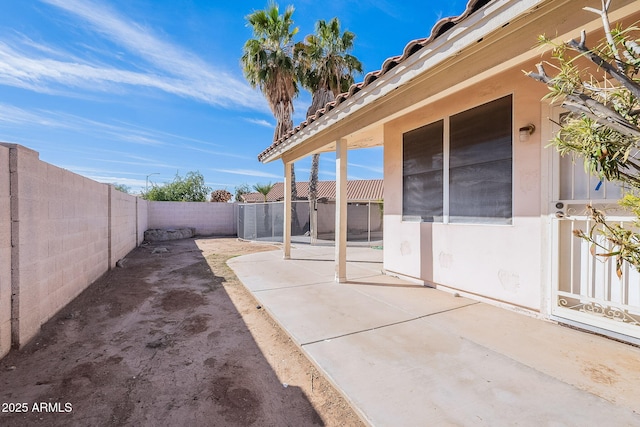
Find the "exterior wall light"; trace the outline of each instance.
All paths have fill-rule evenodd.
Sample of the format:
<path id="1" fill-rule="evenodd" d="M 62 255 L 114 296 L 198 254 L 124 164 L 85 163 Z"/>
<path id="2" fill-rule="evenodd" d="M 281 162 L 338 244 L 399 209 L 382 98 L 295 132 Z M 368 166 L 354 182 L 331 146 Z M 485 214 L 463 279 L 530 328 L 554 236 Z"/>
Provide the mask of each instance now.
<path id="1" fill-rule="evenodd" d="M 530 136 L 534 133 L 535 129 L 535 125 L 534 125 L 530 123 L 526 126 L 520 128 L 519 131 L 519 138 L 520 142 L 526 142 L 528 141 Z"/>

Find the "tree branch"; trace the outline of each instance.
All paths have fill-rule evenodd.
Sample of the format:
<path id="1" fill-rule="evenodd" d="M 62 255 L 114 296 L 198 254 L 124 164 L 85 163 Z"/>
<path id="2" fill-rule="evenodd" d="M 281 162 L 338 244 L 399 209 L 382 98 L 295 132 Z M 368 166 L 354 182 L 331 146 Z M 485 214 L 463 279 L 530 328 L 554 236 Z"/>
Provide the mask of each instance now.
<path id="1" fill-rule="evenodd" d="M 548 85 L 551 84 L 551 77 L 549 77 L 546 73 L 542 64 L 543 63 L 539 63 L 535 65 L 539 73 L 529 72 L 525 73 L 525 75 L 538 81 Z"/>
<path id="2" fill-rule="evenodd" d="M 583 8 L 583 10 L 590 11 L 600 15 L 602 20 L 606 38 L 609 45 L 614 55 L 618 71 L 622 72 L 624 71 L 624 67 L 623 63 L 620 58 L 619 53 L 612 35 L 610 26 L 610 22 L 608 16 L 608 9 L 612 0 L 606 0 L 602 0 L 602 9 L 600 10 L 588 7 Z M 583 45 L 586 40 L 586 34 L 584 29 L 582 33 Z"/>
<path id="3" fill-rule="evenodd" d="M 567 94 L 562 106 L 570 111 L 585 115 L 602 125 L 610 128 L 628 137 L 640 139 L 640 130 L 636 127 L 628 122 L 618 113 L 584 94 Z"/>
<path id="4" fill-rule="evenodd" d="M 605 70 L 608 74 L 619 82 L 632 93 L 635 98 L 640 99 L 640 86 L 621 71 L 587 48 L 583 41 L 579 42 L 572 40 L 566 43 L 567 46 L 577 51 L 601 68 Z"/>
<path id="5" fill-rule="evenodd" d="M 640 138 L 640 130 L 635 126 L 627 121 L 622 115 L 594 99 L 584 94 L 571 93 L 566 95 L 566 99 L 562 106 L 569 110 L 577 113 L 586 115 L 598 123 L 613 129 L 628 137 L 635 138 Z M 553 79 L 547 75 L 541 62 L 535 65 L 539 73 L 529 72 L 525 75 L 548 85 L 553 84 Z"/>

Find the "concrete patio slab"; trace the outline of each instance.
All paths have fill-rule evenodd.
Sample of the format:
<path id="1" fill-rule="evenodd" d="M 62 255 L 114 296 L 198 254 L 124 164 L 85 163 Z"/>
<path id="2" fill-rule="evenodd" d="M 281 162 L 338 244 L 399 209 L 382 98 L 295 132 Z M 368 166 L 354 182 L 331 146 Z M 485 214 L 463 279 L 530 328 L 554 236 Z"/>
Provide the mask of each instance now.
<path id="1" fill-rule="evenodd" d="M 591 391 L 609 401 L 628 406 L 640 414 L 640 395 L 629 391 L 640 389 L 640 349 L 595 335 L 568 328 L 483 304 L 479 304 L 468 310 L 445 313 L 429 319 L 438 330 L 459 334 L 486 348 L 510 358 L 585 391 Z M 497 323 L 506 323 L 509 327 L 496 327 Z"/>
<path id="2" fill-rule="evenodd" d="M 351 289 L 334 284 L 324 284 L 282 289 L 265 292 L 255 292 L 261 303 L 269 310 L 275 306 L 278 313 L 277 320 L 283 324 L 287 324 L 287 330 L 300 345 L 353 333 L 387 324 L 410 320 L 414 317 L 407 312 L 375 300 L 358 295 Z M 304 307 L 305 314 L 302 318 L 295 310 L 283 310 L 285 306 L 292 307 Z"/>
<path id="3" fill-rule="evenodd" d="M 318 247 L 318 251 L 310 251 L 304 247 L 300 249 L 295 248 L 292 252 L 291 262 L 295 262 L 296 268 L 293 272 L 289 264 L 283 262 L 282 253 L 277 251 L 248 255 L 231 259 L 229 265 L 238 265 L 244 272 L 245 277 L 243 282 L 250 290 L 255 291 L 270 289 L 276 289 L 320 283 L 333 280 L 335 270 L 333 262 L 334 248 Z M 350 248 L 349 261 L 347 268 L 347 275 L 355 280 L 381 274 L 381 251 L 367 248 Z M 270 270 L 268 276 L 261 273 L 266 269 Z"/>
<path id="4" fill-rule="evenodd" d="M 517 425 L 534 426 L 636 425 L 640 420 L 631 408 L 618 407 L 590 393 L 581 390 L 463 337 L 433 327 L 427 318 L 304 346 L 305 350 L 323 369 L 362 412 L 371 424 L 377 426 L 407 426 L 474 425 L 497 426 Z"/>
<path id="5" fill-rule="evenodd" d="M 632 346 L 433 289 L 423 287 L 381 274 L 381 251 L 365 248 L 348 248 L 348 284 L 334 283 L 333 248 L 295 245 L 291 260 L 284 260 L 280 251 L 255 254 L 230 260 L 229 264 L 241 280 L 314 362 L 348 398 L 365 421 L 375 426 L 472 425 L 578 426 L 589 425 L 640 425 L 640 349 Z"/>
<path id="6" fill-rule="evenodd" d="M 435 289 L 413 284 L 391 276 L 376 275 L 365 279 L 349 280 L 348 284 L 351 289 L 369 298 L 397 308 L 407 312 L 414 318 L 426 316 L 464 306 L 478 302 L 471 300 L 435 290 Z"/>

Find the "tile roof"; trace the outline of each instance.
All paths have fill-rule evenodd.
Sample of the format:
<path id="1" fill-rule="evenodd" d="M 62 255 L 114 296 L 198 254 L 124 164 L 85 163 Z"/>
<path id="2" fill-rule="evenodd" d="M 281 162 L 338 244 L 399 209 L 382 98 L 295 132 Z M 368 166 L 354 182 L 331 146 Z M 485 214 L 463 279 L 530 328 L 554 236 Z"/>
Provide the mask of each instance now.
<path id="1" fill-rule="evenodd" d="M 391 57 L 384 61 L 380 70 L 371 72 L 365 75 L 363 81 L 352 85 L 347 92 L 337 95 L 334 101 L 327 103 L 324 108 L 319 109 L 314 115 L 310 116 L 279 139 L 273 143 L 257 156 L 260 162 L 272 151 L 281 144 L 299 131 L 313 123 L 364 88 L 392 69 L 406 60 L 414 54 L 459 23 L 476 11 L 493 0 L 469 0 L 465 10 L 462 14 L 456 17 L 450 17 L 439 20 L 434 26 L 429 37 L 410 41 L 405 47 L 402 55 Z"/>
<path id="2" fill-rule="evenodd" d="M 382 179 L 372 179 L 370 180 L 351 180 L 347 181 L 347 199 L 350 201 L 368 201 L 383 200 L 384 195 Z M 319 181 L 317 189 L 319 198 L 325 198 L 329 200 L 335 200 L 336 194 L 336 185 L 335 181 Z M 267 196 L 267 201 L 278 201 L 284 199 L 284 182 L 276 182 Z M 249 193 L 242 196 L 246 203 L 256 203 L 265 201 L 263 195 L 259 193 Z M 306 199 L 308 196 L 308 182 L 296 182 L 296 187 L 298 194 L 298 198 Z"/>

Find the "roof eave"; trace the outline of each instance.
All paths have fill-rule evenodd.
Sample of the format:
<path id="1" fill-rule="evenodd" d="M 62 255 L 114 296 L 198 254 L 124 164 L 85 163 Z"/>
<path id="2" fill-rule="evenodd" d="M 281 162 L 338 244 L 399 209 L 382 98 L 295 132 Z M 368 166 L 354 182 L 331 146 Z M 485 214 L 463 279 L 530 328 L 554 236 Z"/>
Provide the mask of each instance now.
<path id="1" fill-rule="evenodd" d="M 506 25 L 512 20 L 548 0 L 496 0 L 467 17 L 401 62 L 368 84 L 363 86 L 356 92 L 296 132 L 288 138 L 277 144 L 269 147 L 258 156 L 261 163 L 268 163 L 282 158 L 286 153 L 334 126 L 339 122 L 348 119 L 352 114 L 365 108 L 416 77 L 441 63 L 451 56 L 463 50 L 477 45 L 477 41 Z M 326 141 L 328 145 L 334 141 Z"/>

